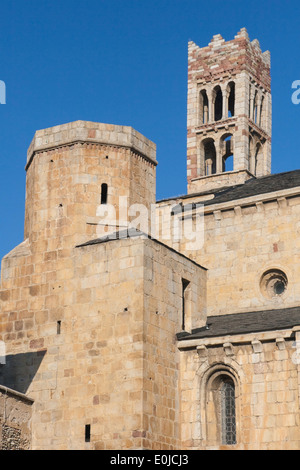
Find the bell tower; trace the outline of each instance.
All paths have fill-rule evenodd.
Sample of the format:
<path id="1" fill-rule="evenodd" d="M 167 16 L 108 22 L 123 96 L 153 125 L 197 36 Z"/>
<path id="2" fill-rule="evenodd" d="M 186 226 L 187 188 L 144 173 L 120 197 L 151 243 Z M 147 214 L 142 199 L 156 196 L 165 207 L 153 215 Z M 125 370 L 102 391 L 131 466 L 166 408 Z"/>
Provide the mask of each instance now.
<path id="1" fill-rule="evenodd" d="M 257 38 L 251 42 L 246 29 L 242 28 L 233 40 L 225 42 L 221 35 L 215 35 L 207 47 L 201 48 L 190 40 L 188 51 L 188 98 L 187 121 L 187 166 L 188 194 L 243 183 L 249 178 L 267 175 L 271 173 L 271 114 L 272 110 L 270 68 L 270 51 L 262 52 Z"/>

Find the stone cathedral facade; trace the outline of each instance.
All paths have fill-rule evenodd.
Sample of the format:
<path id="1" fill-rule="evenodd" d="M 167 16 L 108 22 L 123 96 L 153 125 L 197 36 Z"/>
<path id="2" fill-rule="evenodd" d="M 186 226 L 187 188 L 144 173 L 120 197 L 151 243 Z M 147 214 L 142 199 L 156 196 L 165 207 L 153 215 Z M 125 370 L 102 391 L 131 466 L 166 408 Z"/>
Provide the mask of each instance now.
<path id="1" fill-rule="evenodd" d="M 155 201 L 156 145 L 130 127 L 78 121 L 37 131 L 28 151 L 26 169 L 25 240 L 3 258 L 1 271 L 0 316 L 0 446 L 4 449 L 62 450 L 127 450 L 131 449 L 190 450 L 226 449 L 245 450 L 300 449 L 300 263 L 300 170 L 271 175 L 271 112 L 270 53 L 261 51 L 258 40 L 251 41 L 244 28 L 228 42 L 217 34 L 207 47 L 201 48 L 191 41 L 188 48 L 187 195 Z M 144 213 L 139 226 L 135 223 L 137 210 Z M 155 220 L 155 233 L 149 228 Z"/>

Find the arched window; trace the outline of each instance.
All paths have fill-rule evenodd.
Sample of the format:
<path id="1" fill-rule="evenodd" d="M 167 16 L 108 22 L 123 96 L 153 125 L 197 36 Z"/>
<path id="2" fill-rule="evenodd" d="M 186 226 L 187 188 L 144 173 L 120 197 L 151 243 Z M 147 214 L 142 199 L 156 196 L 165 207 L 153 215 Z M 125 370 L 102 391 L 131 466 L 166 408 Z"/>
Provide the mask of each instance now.
<path id="1" fill-rule="evenodd" d="M 209 119 L 209 106 L 207 94 L 205 89 L 200 92 L 199 101 L 200 124 L 207 124 Z"/>
<path id="2" fill-rule="evenodd" d="M 222 383 L 220 389 L 221 418 L 222 420 L 221 426 L 222 444 L 227 445 L 232 445 L 236 444 L 236 414 L 235 391 L 235 386 L 233 380 L 230 378 L 225 376 L 222 380 Z"/>
<path id="3" fill-rule="evenodd" d="M 222 171 L 225 172 L 232 171 L 234 170 L 234 166 L 233 145 L 233 138 L 231 134 L 225 134 L 221 139 L 220 146 L 221 144 L 222 164 Z"/>
<path id="4" fill-rule="evenodd" d="M 237 444 L 237 401 L 236 380 L 229 368 L 224 365 L 220 365 L 220 368 L 216 367 L 214 372 L 209 377 L 206 383 L 205 397 L 206 409 L 206 433 L 207 445 L 233 445 Z"/>
<path id="5" fill-rule="evenodd" d="M 101 204 L 107 204 L 108 189 L 108 185 L 105 183 L 104 182 L 101 186 Z"/>
<path id="6" fill-rule="evenodd" d="M 223 113 L 223 98 L 222 91 L 219 85 L 214 89 L 214 121 L 217 121 L 222 119 Z"/>
<path id="7" fill-rule="evenodd" d="M 253 137 L 249 137 L 249 171 L 255 176 L 261 176 L 263 165 L 264 154 L 263 145 L 264 142 L 260 140 L 254 135 Z"/>
<path id="8" fill-rule="evenodd" d="M 228 97 L 228 116 L 226 117 L 233 117 L 235 113 L 235 84 L 234 82 L 230 82 L 228 85 L 227 89 Z"/>
<path id="9" fill-rule="evenodd" d="M 208 176 L 216 173 L 216 152 L 215 145 L 213 139 L 208 138 L 203 141 L 202 145 L 202 149 L 204 156 L 204 167 L 205 175 Z"/>

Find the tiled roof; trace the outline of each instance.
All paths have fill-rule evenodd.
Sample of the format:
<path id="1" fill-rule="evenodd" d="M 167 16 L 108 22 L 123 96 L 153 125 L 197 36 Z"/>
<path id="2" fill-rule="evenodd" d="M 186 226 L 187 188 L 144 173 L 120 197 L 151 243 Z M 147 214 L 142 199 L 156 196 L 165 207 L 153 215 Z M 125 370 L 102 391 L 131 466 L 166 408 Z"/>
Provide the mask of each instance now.
<path id="1" fill-rule="evenodd" d="M 300 325 L 300 306 L 298 307 L 277 309 L 275 310 L 267 310 L 250 312 L 215 316 L 211 316 L 207 318 L 207 323 L 205 327 L 195 330 L 190 334 L 186 332 L 177 333 L 177 340 L 184 340 L 214 337 L 230 335 L 269 331 L 289 329 Z"/>
<path id="2" fill-rule="evenodd" d="M 190 198 L 194 198 L 198 196 L 204 196 L 214 194 L 214 198 L 203 202 L 203 204 L 207 206 L 211 205 L 235 200 L 283 190 L 290 189 L 300 186 L 300 170 L 296 170 L 288 172 L 279 173 L 257 178 L 253 177 L 242 184 L 221 188 L 217 190 L 213 189 L 201 192 L 178 196 L 161 200 L 156 202 L 161 202 L 178 199 L 187 200 Z"/>
<path id="3" fill-rule="evenodd" d="M 244 184 L 226 188 L 215 193 L 215 198 L 204 202 L 204 205 L 211 205 L 254 196 L 289 189 L 300 186 L 300 170 L 296 170 L 294 171 L 270 175 L 258 178 L 254 178 L 247 180 Z"/>

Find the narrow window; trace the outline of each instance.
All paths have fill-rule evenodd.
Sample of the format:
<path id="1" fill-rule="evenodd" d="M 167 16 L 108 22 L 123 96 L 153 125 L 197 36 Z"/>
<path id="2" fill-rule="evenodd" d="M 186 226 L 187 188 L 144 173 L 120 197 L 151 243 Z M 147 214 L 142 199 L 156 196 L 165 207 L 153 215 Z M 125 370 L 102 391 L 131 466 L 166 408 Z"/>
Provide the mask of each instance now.
<path id="1" fill-rule="evenodd" d="M 235 83 L 233 82 L 231 82 L 228 87 L 228 117 L 233 117 L 235 112 Z"/>
<path id="2" fill-rule="evenodd" d="M 187 289 L 190 283 L 190 282 L 184 279 L 182 279 L 182 330 L 185 331 L 186 315 L 187 296 Z"/>
<path id="3" fill-rule="evenodd" d="M 232 445 L 236 444 L 236 421 L 235 398 L 235 389 L 233 381 L 230 379 L 225 379 L 222 385 L 220 390 L 221 396 L 221 405 L 222 427 L 222 443 L 225 445 Z"/>
<path id="4" fill-rule="evenodd" d="M 214 121 L 218 121 L 222 119 L 223 111 L 223 98 L 222 91 L 220 87 L 221 86 L 217 86 L 214 91 L 215 93 L 214 113 Z"/>
<path id="5" fill-rule="evenodd" d="M 211 375 L 207 383 L 206 390 L 206 425 L 207 441 L 209 445 L 216 446 L 224 445 L 228 446 L 237 444 L 238 438 L 237 421 L 236 417 L 238 408 L 237 401 L 236 384 L 238 387 L 238 382 L 235 382 L 234 378 L 225 370 L 218 370 L 216 369 L 213 375 Z"/>
<path id="6" fill-rule="evenodd" d="M 108 187 L 109 186 L 105 183 L 104 182 L 101 186 L 101 204 L 107 204 Z"/>
<path id="7" fill-rule="evenodd" d="M 60 335 L 61 333 L 61 321 L 57 321 L 57 334 Z"/>
<path id="8" fill-rule="evenodd" d="M 231 135 L 225 135 L 222 139 L 222 148 L 223 152 L 222 163 L 222 171 L 224 172 L 233 171 L 234 167 L 233 146 L 233 140 Z"/>
<path id="9" fill-rule="evenodd" d="M 205 175 L 208 176 L 216 173 L 216 151 L 214 142 L 212 139 L 208 139 L 203 143 L 204 155 Z"/>
<path id="10" fill-rule="evenodd" d="M 91 426 L 92 425 L 88 424 L 86 425 L 85 426 L 85 442 L 90 442 L 91 436 Z"/>
<path id="11" fill-rule="evenodd" d="M 209 119 L 209 106 L 207 94 L 205 90 L 202 90 L 200 93 L 200 124 L 207 124 Z"/>
<path id="12" fill-rule="evenodd" d="M 254 121 L 257 125 L 258 113 L 258 109 L 257 105 L 255 105 L 254 112 Z"/>
<path id="13" fill-rule="evenodd" d="M 262 96 L 260 108 L 259 121 L 258 123 L 260 127 L 264 128 L 264 96 Z"/>
<path id="14" fill-rule="evenodd" d="M 253 106 L 253 120 L 255 124 L 257 124 L 258 116 L 258 93 L 256 92 L 254 97 Z"/>

